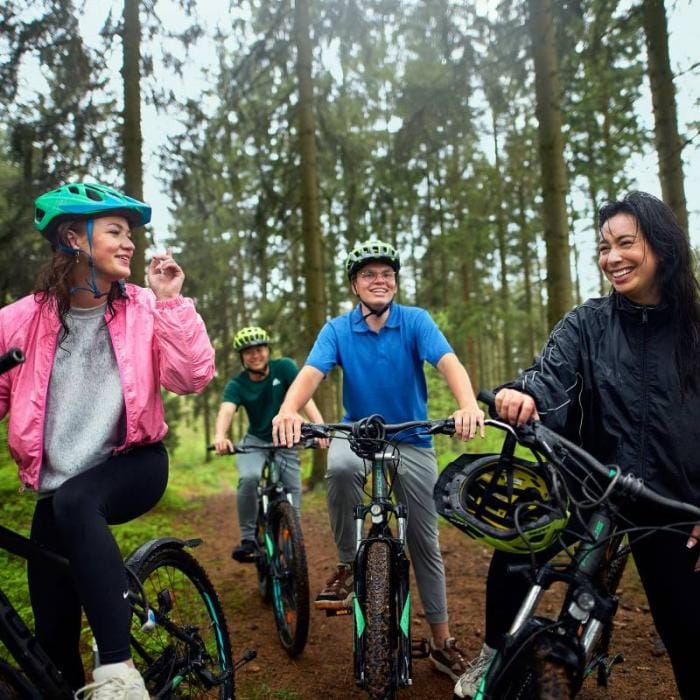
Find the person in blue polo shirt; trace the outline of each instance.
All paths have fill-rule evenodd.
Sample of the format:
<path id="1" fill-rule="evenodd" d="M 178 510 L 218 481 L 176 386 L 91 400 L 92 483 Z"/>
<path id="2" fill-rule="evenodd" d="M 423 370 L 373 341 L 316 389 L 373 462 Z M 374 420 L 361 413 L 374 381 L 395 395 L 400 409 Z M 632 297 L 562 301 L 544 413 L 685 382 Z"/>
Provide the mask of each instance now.
<path id="1" fill-rule="evenodd" d="M 427 361 L 442 373 L 459 407 L 453 414 L 458 435 L 465 440 L 483 432 L 484 415 L 477 404 L 467 372 L 426 310 L 394 303 L 401 260 L 392 245 L 371 239 L 354 247 L 347 257 L 346 268 L 352 291 L 360 303 L 350 312 L 325 323 L 305 363 L 289 389 L 277 415 L 273 419 L 273 440 L 288 447 L 299 441 L 302 420 L 298 411 L 307 403 L 325 376 L 338 364 L 343 370 L 343 402 L 346 421 L 354 421 L 372 414 L 380 414 L 390 423 L 427 419 L 427 389 L 423 365 Z M 412 436 L 401 439 L 401 458 L 407 470 L 396 478 L 395 488 L 410 512 L 407 534 L 417 585 L 432 635 L 430 657 L 436 668 L 456 680 L 466 668 L 463 657 L 449 631 L 444 568 L 438 540 L 437 517 L 433 502 L 433 489 L 437 476 L 437 463 L 430 436 Z M 352 453 L 346 440 L 332 440 L 328 456 L 327 501 L 340 562 L 314 603 L 318 609 L 338 609 L 349 605 L 352 597 L 352 563 L 355 552 L 353 506 L 362 500 L 364 469 L 362 460 Z"/>

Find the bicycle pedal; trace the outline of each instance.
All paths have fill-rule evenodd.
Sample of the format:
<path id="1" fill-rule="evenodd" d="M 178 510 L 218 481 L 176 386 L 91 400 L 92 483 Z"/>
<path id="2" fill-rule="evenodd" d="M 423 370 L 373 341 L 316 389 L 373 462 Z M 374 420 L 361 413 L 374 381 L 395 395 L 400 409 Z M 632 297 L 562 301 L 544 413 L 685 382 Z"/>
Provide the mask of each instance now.
<path id="1" fill-rule="evenodd" d="M 418 639 L 413 639 L 411 643 L 411 654 L 412 658 L 427 658 L 430 653 L 430 646 L 429 642 L 427 638 L 422 638 Z"/>

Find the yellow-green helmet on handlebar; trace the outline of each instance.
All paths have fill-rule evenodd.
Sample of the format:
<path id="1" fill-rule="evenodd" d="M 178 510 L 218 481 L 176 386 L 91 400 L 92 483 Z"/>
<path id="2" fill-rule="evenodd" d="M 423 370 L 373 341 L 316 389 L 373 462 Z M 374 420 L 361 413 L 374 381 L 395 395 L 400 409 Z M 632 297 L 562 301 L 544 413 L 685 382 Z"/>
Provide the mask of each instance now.
<path id="1" fill-rule="evenodd" d="M 270 344 L 270 338 L 268 334 L 263 328 L 256 326 L 250 326 L 242 329 L 236 333 L 233 343 L 235 350 L 239 352 L 251 347 Z"/>
<path id="2" fill-rule="evenodd" d="M 345 263 L 345 268 L 349 278 L 351 281 L 359 269 L 366 264 L 372 262 L 379 262 L 387 264 L 393 268 L 397 274 L 400 268 L 400 258 L 395 248 L 390 244 L 375 239 L 357 243 L 348 254 Z"/>
<path id="3" fill-rule="evenodd" d="M 545 550 L 556 540 L 558 534 L 566 527 L 569 517 L 567 506 L 553 496 L 552 483 L 546 465 L 513 457 L 506 460 L 500 455 L 485 455 L 463 454 L 443 471 L 434 490 L 436 508 L 447 520 L 471 537 L 501 551 L 523 554 Z"/>

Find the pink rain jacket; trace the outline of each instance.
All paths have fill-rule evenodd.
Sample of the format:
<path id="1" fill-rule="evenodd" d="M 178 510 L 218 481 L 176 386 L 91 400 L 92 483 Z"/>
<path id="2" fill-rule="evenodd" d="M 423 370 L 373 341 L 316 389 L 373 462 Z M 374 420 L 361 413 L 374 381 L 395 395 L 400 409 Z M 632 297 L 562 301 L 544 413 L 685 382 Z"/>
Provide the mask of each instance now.
<path id="1" fill-rule="evenodd" d="M 115 450 L 120 452 L 136 445 L 154 443 L 167 433 L 160 387 L 178 394 L 199 393 L 214 375 L 214 353 L 203 322 L 190 299 L 182 297 L 158 301 L 150 290 L 127 283 L 127 298 L 114 301 L 115 316 L 105 315 L 121 378 L 126 414 L 126 441 Z M 20 479 L 28 487 L 37 488 L 43 452 L 44 422 L 49 382 L 61 328 L 54 302 L 39 303 L 30 295 L 0 309 L 0 355 L 13 346 L 25 352 L 26 360 L 23 364 L 0 376 L 0 419 L 10 411 L 8 430 L 9 449 L 19 468 Z"/>

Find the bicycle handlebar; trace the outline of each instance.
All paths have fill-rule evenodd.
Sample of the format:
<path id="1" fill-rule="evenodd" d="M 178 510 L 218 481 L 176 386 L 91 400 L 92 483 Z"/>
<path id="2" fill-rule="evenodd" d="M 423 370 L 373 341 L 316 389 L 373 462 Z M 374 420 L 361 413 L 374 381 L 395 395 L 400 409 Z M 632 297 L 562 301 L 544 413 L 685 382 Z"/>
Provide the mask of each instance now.
<path id="1" fill-rule="evenodd" d="M 12 346 L 7 352 L 0 356 L 0 374 L 8 371 L 25 361 L 24 353 L 18 348 Z"/>
<path id="2" fill-rule="evenodd" d="M 352 422 L 315 424 L 311 423 L 304 423 L 301 427 L 302 438 L 316 437 L 321 438 L 330 438 L 333 431 L 345 432 L 360 440 L 364 439 L 371 440 L 384 439 L 386 435 L 390 433 L 394 434 L 409 430 L 421 428 L 427 429 L 425 434 L 441 434 L 452 435 L 456 432 L 453 418 L 433 420 L 410 421 L 394 424 L 385 423 L 383 418 L 377 414 L 367 418 Z"/>
<path id="3" fill-rule="evenodd" d="M 257 450 L 268 450 L 270 451 L 284 449 L 313 449 L 317 447 L 316 442 L 310 438 L 296 445 L 292 448 L 287 448 L 280 445 L 276 445 L 272 443 L 265 443 L 257 445 L 247 445 L 245 446 L 233 445 L 232 449 L 228 449 L 228 454 L 241 454 L 253 452 Z M 215 444 L 211 444 L 206 447 L 207 451 L 215 451 Z"/>
<path id="4" fill-rule="evenodd" d="M 630 473 L 622 474 L 619 466 L 613 465 L 605 466 L 581 447 L 570 441 L 538 421 L 531 421 L 523 425 L 514 426 L 493 418 L 485 420 L 484 424 L 510 432 L 521 445 L 540 452 L 557 466 L 561 466 L 567 453 L 571 454 L 576 462 L 582 463 L 607 480 L 612 481 L 613 489 L 630 500 L 641 498 L 659 506 L 685 514 L 700 521 L 700 507 L 660 495 L 645 485 L 644 480 Z M 495 403 L 495 396 L 492 391 L 480 390 L 477 399 L 488 406 L 490 416 L 496 416 Z"/>

